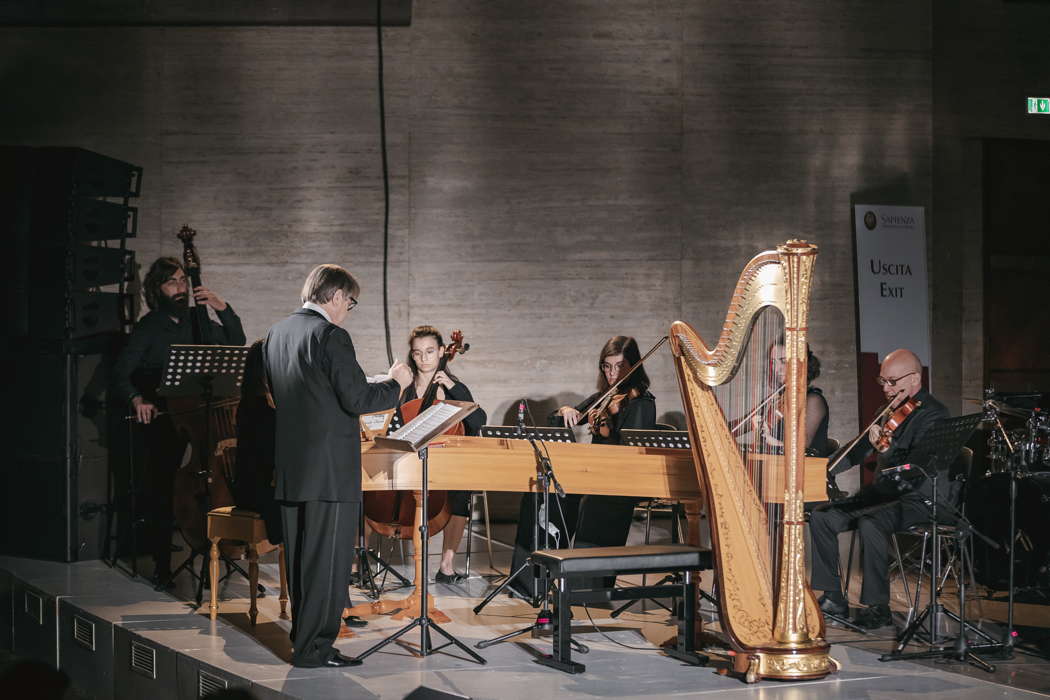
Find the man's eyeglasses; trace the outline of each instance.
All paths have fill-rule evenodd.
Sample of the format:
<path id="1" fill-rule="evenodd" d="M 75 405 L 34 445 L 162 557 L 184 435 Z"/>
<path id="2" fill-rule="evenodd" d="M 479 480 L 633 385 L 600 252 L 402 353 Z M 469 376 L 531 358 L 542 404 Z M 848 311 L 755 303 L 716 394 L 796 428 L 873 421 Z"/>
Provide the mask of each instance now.
<path id="1" fill-rule="evenodd" d="M 885 386 L 894 387 L 901 380 L 918 372 L 913 371 L 894 378 L 885 378 L 880 376 L 875 379 L 880 386 Z"/>
<path id="2" fill-rule="evenodd" d="M 349 311 L 353 309 L 358 305 L 358 301 L 354 298 L 351 296 L 348 303 L 347 311 Z"/>

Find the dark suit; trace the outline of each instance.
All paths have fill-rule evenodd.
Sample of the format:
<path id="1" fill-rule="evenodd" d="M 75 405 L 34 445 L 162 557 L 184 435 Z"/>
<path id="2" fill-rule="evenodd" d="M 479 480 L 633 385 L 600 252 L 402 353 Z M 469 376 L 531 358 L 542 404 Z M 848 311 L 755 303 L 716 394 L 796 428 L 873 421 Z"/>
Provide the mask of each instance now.
<path id="1" fill-rule="evenodd" d="M 301 309 L 269 329 L 264 349 L 264 363 L 276 406 L 276 498 L 281 501 L 283 531 L 288 565 L 293 617 L 292 635 L 294 665 L 320 666 L 334 654 L 333 643 L 338 634 L 342 609 L 347 601 L 353 553 L 361 504 L 360 432 L 359 414 L 395 407 L 400 387 L 394 380 L 369 385 L 358 363 L 350 335 L 313 310 Z"/>
<path id="2" fill-rule="evenodd" d="M 898 496 L 895 484 L 877 481 L 873 485 L 862 488 L 858 500 L 850 499 L 850 503 L 812 512 L 810 516 L 810 528 L 813 554 L 812 587 L 818 590 L 840 590 L 838 533 L 856 528 L 860 539 L 863 580 L 860 600 L 864 605 L 889 604 L 889 535 L 930 519 L 930 514 L 919 494 L 911 492 Z M 890 449 L 877 457 L 878 469 L 909 463 L 909 457 L 933 423 L 949 416 L 946 407 L 923 388 L 913 397 L 922 404 L 894 432 Z M 844 460 L 856 465 L 874 450 L 865 436 Z M 938 502 L 948 502 L 951 498 L 951 491 L 945 488 L 945 496 Z"/>

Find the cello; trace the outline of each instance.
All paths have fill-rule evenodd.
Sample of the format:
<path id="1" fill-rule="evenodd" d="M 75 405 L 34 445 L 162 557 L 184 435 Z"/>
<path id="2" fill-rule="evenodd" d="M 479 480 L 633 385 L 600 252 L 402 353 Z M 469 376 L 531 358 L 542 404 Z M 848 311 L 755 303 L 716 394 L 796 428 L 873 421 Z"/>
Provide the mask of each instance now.
<path id="1" fill-rule="evenodd" d="M 412 539 L 416 505 L 414 493 L 408 491 L 370 491 L 363 494 L 365 519 L 369 526 L 377 533 L 385 536 L 408 540 Z M 451 333 L 452 340 L 445 349 L 422 397 L 405 402 L 400 408 L 403 424 L 409 422 L 436 403 L 444 403 L 436 398 L 440 386 L 434 379 L 439 372 L 443 372 L 455 356 L 469 350 L 469 344 L 463 342 L 463 334 L 459 329 Z M 427 507 L 429 535 L 435 535 L 443 529 L 451 517 L 447 500 L 447 491 L 433 491 L 429 492 Z M 450 435 L 465 435 L 463 423 L 457 423 L 444 433 Z"/>
<path id="2" fill-rule="evenodd" d="M 167 399 L 168 412 L 176 431 L 184 437 L 191 446 L 190 462 L 176 472 L 174 490 L 175 518 L 181 532 L 194 551 L 205 550 L 210 546 L 206 532 L 207 513 L 210 509 L 234 505 L 229 483 L 229 473 L 233 461 L 226 447 L 234 446 L 236 437 L 236 414 L 239 398 L 230 398 L 213 401 L 203 396 L 174 396 Z M 183 266 L 192 286 L 187 297 L 194 299 L 193 289 L 202 285 L 200 260 L 194 245 L 195 230 L 184 225 L 177 235 L 183 245 Z M 190 310 L 195 345 L 215 344 L 206 304 L 195 303 Z M 224 554 L 233 555 L 235 550 L 224 545 Z"/>

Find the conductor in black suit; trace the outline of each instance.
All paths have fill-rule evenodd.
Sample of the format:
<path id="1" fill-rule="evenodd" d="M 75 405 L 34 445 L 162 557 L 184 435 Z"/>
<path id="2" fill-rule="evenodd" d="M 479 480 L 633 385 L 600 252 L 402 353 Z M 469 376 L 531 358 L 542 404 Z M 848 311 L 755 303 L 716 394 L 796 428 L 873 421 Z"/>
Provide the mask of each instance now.
<path id="1" fill-rule="evenodd" d="M 294 666 L 306 667 L 358 665 L 360 661 L 339 654 L 333 647 L 340 625 L 340 615 L 347 601 L 354 547 L 362 500 L 361 483 L 359 414 L 396 407 L 399 392 L 413 381 L 411 371 L 400 360 L 389 369 L 390 379 L 370 384 L 358 363 L 351 337 L 340 325 L 356 305 L 360 286 L 350 273 L 337 265 L 318 265 L 308 276 L 301 293 L 303 307 L 271 328 L 265 341 L 264 361 L 276 407 L 275 498 L 280 502 L 293 614 L 292 637 Z"/>

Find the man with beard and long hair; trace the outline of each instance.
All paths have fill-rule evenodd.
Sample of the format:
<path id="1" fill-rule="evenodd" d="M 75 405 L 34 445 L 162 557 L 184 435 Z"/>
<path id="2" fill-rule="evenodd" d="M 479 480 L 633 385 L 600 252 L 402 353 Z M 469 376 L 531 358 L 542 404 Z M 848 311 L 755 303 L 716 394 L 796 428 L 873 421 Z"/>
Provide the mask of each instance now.
<path id="1" fill-rule="evenodd" d="M 150 311 L 140 318 L 115 364 L 112 391 L 117 401 L 127 401 L 137 422 L 141 424 L 145 450 L 135 478 L 145 487 L 146 503 L 136 509 L 146 516 L 146 541 L 155 562 L 154 582 L 160 587 L 169 585 L 171 577 L 171 549 L 173 529 L 173 479 L 185 453 L 186 439 L 177 433 L 169 416 L 164 414 L 164 400 L 156 394 L 172 344 L 194 344 L 193 324 L 190 316 L 188 279 L 180 262 L 174 257 L 160 257 L 152 264 L 143 281 L 143 292 Z M 196 304 L 205 304 L 215 311 L 220 323 L 212 322 L 211 341 L 223 345 L 245 345 L 245 335 L 239 317 L 222 297 L 201 285 L 192 289 Z"/>

